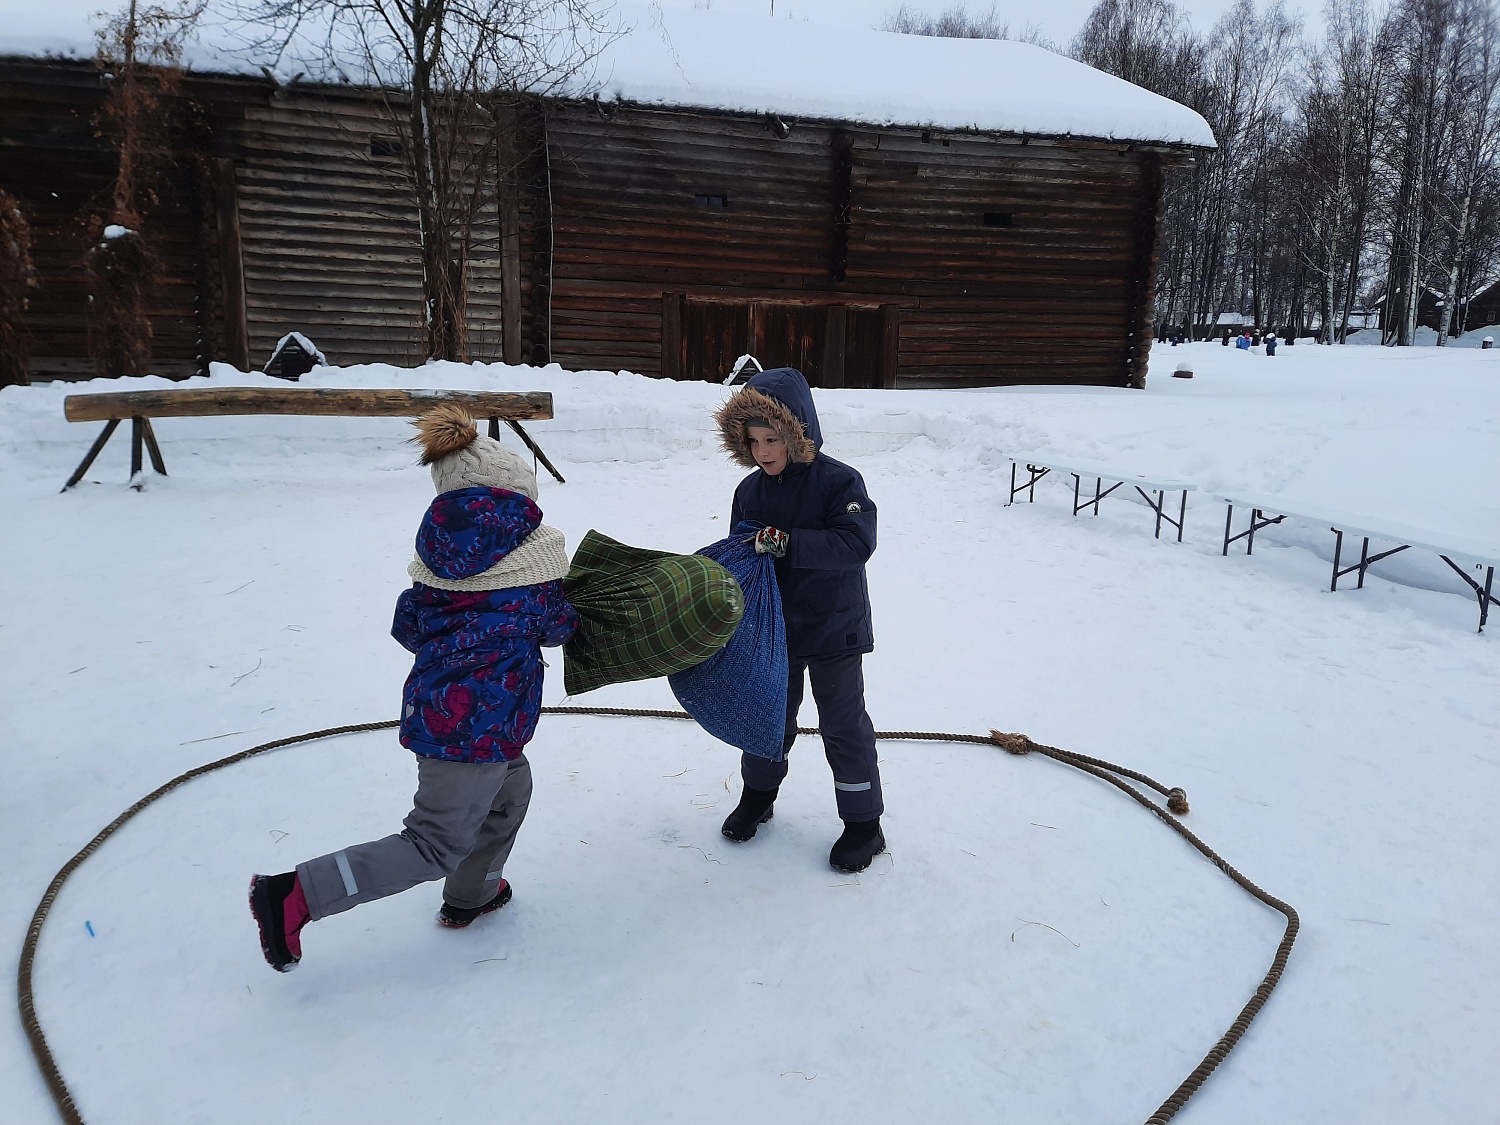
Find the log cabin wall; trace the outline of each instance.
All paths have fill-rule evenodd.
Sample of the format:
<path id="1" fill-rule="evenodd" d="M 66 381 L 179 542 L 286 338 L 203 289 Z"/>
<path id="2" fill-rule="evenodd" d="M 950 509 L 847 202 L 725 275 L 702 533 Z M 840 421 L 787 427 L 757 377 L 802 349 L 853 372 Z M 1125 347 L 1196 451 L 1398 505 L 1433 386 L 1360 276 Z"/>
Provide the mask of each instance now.
<path id="1" fill-rule="evenodd" d="M 190 75 L 172 112 L 180 118 L 177 159 L 161 183 L 145 232 L 163 263 L 163 278 L 151 301 L 155 372 L 177 378 L 203 372 L 211 359 L 251 368 L 265 363 L 279 337 L 291 330 L 304 332 L 336 363 L 383 362 L 410 364 L 423 360 L 421 280 L 414 207 L 398 173 L 399 144 L 384 108 L 366 94 L 324 89 L 278 89 L 259 79 Z M 20 198 L 31 222 L 39 286 L 31 292 L 27 320 L 35 378 L 87 378 L 97 374 L 88 355 L 85 209 L 107 200 L 117 158 L 94 124 L 105 91 L 91 62 L 0 59 L 0 185 Z M 465 259 L 470 298 L 469 351 L 475 360 L 501 359 L 501 227 L 493 187 Z"/>
<path id="2" fill-rule="evenodd" d="M 775 119 L 556 101 L 545 109 L 552 224 L 550 357 L 568 366 L 622 368 L 679 378 L 720 378 L 739 352 L 752 351 L 764 362 L 800 366 L 817 385 L 931 387 L 1039 383 L 1128 385 L 1145 370 L 1151 290 L 1142 280 L 1153 259 L 1160 156 L 1124 145 L 1072 143 L 831 124 L 784 126 Z"/>
<path id="3" fill-rule="evenodd" d="M 95 123 L 105 89 L 94 65 L 40 60 L 0 60 L 0 186 L 20 199 L 31 224 L 38 286 L 30 291 L 24 326 L 31 348 L 30 370 L 34 378 L 90 379 L 98 374 L 88 348 L 88 285 L 83 263 L 88 246 L 87 213 L 108 204 L 117 161 Z M 154 337 L 155 370 L 170 376 L 191 376 L 206 363 L 205 340 L 215 336 L 217 311 L 212 302 L 200 300 L 204 202 L 197 164 L 189 162 L 172 169 L 157 185 L 158 202 L 143 229 L 162 263 L 162 278 L 148 306 Z"/>
<path id="4" fill-rule="evenodd" d="M 495 191 L 467 255 L 471 357 L 634 371 L 655 376 L 720 379 L 741 352 L 801 368 L 819 386 L 953 387 L 1011 383 L 1140 384 L 1149 354 L 1153 264 L 1163 164 L 1187 154 L 1182 149 L 805 122 L 676 108 L 528 98 L 500 107 Z M 190 76 L 187 87 L 198 121 L 151 225 L 168 268 L 153 314 L 160 372 L 187 375 L 214 359 L 259 366 L 284 332 L 306 332 L 335 363 L 422 360 L 420 271 L 414 210 L 398 171 L 400 142 L 386 112 L 367 91 L 274 86 L 257 78 Z M 38 375 L 88 375 L 81 204 L 107 189 L 114 159 L 91 125 L 103 89 L 92 65 L 8 59 L 0 63 L 0 182 L 26 202 L 38 230 L 36 259 L 43 275 L 29 318 Z"/>
<path id="5" fill-rule="evenodd" d="M 263 364 L 280 337 L 293 329 L 307 334 L 335 364 L 386 362 L 409 365 L 423 360 L 422 286 L 416 211 L 400 171 L 401 144 L 388 113 L 377 103 L 357 97 L 288 92 L 246 103 L 234 129 L 237 153 L 233 174 L 239 222 L 250 360 Z M 500 233 L 496 209 L 491 205 L 478 225 L 467 261 L 470 298 L 469 354 L 473 360 L 501 359 Z"/>

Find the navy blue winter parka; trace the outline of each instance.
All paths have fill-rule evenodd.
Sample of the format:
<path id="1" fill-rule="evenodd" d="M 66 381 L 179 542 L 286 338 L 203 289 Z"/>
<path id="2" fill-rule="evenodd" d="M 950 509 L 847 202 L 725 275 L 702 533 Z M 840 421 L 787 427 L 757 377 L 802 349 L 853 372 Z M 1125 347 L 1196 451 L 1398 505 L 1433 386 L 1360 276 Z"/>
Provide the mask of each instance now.
<path id="1" fill-rule="evenodd" d="M 774 561 L 784 614 L 789 657 L 798 660 L 873 650 L 873 633 L 865 567 L 876 546 L 876 508 L 858 471 L 820 452 L 822 434 L 809 386 L 801 373 L 788 367 L 758 372 L 718 414 L 724 446 L 742 464 L 755 464 L 744 433 L 747 421 L 765 421 L 786 438 L 790 456 L 786 469 L 772 477 L 758 467 L 736 487 L 729 526 L 748 520 L 788 532 L 787 555 Z"/>

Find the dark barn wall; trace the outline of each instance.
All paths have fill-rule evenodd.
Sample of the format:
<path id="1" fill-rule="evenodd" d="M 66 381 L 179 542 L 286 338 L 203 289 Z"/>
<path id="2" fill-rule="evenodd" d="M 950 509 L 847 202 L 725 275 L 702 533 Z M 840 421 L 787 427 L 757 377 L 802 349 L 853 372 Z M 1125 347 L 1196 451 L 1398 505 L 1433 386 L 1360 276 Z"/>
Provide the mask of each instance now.
<path id="1" fill-rule="evenodd" d="M 416 213 L 391 146 L 397 142 L 390 119 L 379 106 L 350 97 L 290 92 L 249 102 L 233 131 L 237 155 L 233 171 L 238 208 L 251 362 L 264 364 L 277 340 L 289 330 L 304 331 L 335 364 L 370 362 L 416 363 L 424 359 L 421 276 Z M 477 232 L 469 259 L 471 359 L 501 359 L 498 230 L 492 207 Z"/>
<path id="2" fill-rule="evenodd" d="M 528 99 L 501 108 L 494 197 L 468 252 L 471 357 L 718 380 L 740 353 L 804 369 L 816 386 L 940 386 L 1017 383 L 1129 384 L 1142 373 L 1149 343 L 1152 267 L 1163 155 L 1126 146 L 806 123 L 688 110 Z M 385 113 L 368 95 L 345 88 L 276 88 L 257 78 L 190 76 L 182 156 L 150 224 L 168 268 L 154 313 L 159 371 L 187 375 L 214 359 L 259 366 L 285 331 L 306 332 L 336 364 L 422 360 L 422 308 L 415 214 L 389 145 L 399 142 Z M 103 88 L 90 64 L 0 59 L 0 184 L 25 200 L 37 225 L 42 287 L 34 293 L 31 326 L 39 374 L 88 374 L 80 209 L 87 198 L 107 190 L 114 159 L 91 125 Z"/>
<path id="3" fill-rule="evenodd" d="M 1146 310 L 1160 157 L 1119 146 L 1086 146 L 857 127 L 795 125 L 782 140 L 767 121 L 711 114 L 567 103 L 548 107 L 546 126 L 553 214 L 551 356 L 568 366 L 622 367 L 681 378 L 721 377 L 736 355 L 751 350 L 764 362 L 803 365 L 818 383 L 853 386 L 891 385 L 908 386 L 963 386 L 1002 383 L 1126 384 L 1149 343 Z"/>
<path id="4" fill-rule="evenodd" d="M 291 329 L 307 333 L 335 363 L 421 362 L 422 308 L 415 211 L 391 160 L 372 154 L 372 144 L 393 132 L 382 110 L 365 98 L 338 91 L 278 91 L 262 80 L 190 76 L 175 112 L 182 118 L 177 161 L 163 180 L 145 231 L 163 261 L 164 275 L 152 303 L 155 372 L 176 377 L 198 373 L 211 360 L 264 365 L 276 341 Z M 82 260 L 87 245 L 81 217 L 87 204 L 107 200 L 117 159 L 94 125 L 104 90 L 93 64 L 0 59 L 0 184 L 21 199 L 33 224 L 39 287 L 32 291 L 28 319 L 35 376 L 77 378 L 96 374 L 87 349 L 87 290 Z M 501 359 L 499 236 L 493 205 L 477 229 L 468 262 L 471 303 L 470 353 L 476 359 Z"/>
<path id="5" fill-rule="evenodd" d="M 92 64 L 0 61 L 0 185 L 21 200 L 33 229 L 33 254 L 39 285 L 30 292 L 25 328 L 30 338 L 32 374 L 38 378 L 89 378 L 98 373 L 88 355 L 88 293 L 83 258 L 88 246 L 85 214 L 108 203 L 117 161 L 95 125 L 104 89 Z M 171 377 L 190 375 L 201 367 L 204 337 L 214 334 L 213 309 L 199 300 L 203 199 L 195 165 L 176 166 L 157 186 L 159 201 L 143 230 L 162 261 L 163 276 L 149 307 L 154 336 L 154 369 Z"/>

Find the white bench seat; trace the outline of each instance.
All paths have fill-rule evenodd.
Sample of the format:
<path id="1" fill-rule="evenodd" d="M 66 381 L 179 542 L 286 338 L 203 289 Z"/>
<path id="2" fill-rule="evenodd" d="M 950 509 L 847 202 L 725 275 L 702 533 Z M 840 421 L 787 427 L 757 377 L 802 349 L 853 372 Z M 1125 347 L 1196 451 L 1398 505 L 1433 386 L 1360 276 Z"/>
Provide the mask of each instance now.
<path id="1" fill-rule="evenodd" d="M 1010 504 L 1021 491 L 1028 491 L 1028 502 L 1034 502 L 1035 485 L 1051 471 L 1073 476 L 1073 515 L 1092 506 L 1094 515 L 1098 515 L 1101 501 L 1123 485 L 1133 486 L 1156 515 L 1155 536 L 1159 539 L 1162 522 L 1177 528 L 1177 541 L 1182 541 L 1188 492 L 1198 491 L 1193 482 L 1164 477 L 1151 477 L 1105 463 L 1085 460 L 1063 460 L 1047 457 L 1026 457 L 1014 454 L 1012 458 Z M 1169 492 L 1180 492 L 1182 496 L 1176 519 L 1166 511 L 1165 495 Z M 1081 480 L 1088 477 L 1095 478 L 1094 495 L 1080 497 Z M 1022 485 L 1016 483 L 1016 468 L 1020 463 L 1026 465 L 1028 478 Z M 1115 482 L 1107 488 L 1102 487 L 1105 480 Z"/>
<path id="2" fill-rule="evenodd" d="M 1327 526 L 1336 536 L 1330 590 L 1337 591 L 1339 578 L 1351 573 L 1358 573 L 1358 588 L 1362 588 L 1367 572 L 1374 563 L 1408 549 L 1420 549 L 1436 555 L 1470 587 L 1479 605 L 1479 632 L 1483 631 L 1492 597 L 1494 570 L 1500 563 L 1500 543 L 1319 507 L 1266 495 L 1235 493 L 1216 496 L 1227 505 L 1223 549 L 1226 556 L 1231 543 L 1245 538 L 1247 544 L 1246 554 L 1252 553 L 1255 532 L 1289 518 Z M 1362 540 L 1359 562 L 1341 567 L 1344 535 L 1358 535 Z M 1246 530 L 1232 535 L 1233 514 L 1236 507 L 1250 509 L 1250 521 Z M 1481 586 L 1459 562 L 1484 568 L 1485 580 Z M 1370 540 L 1395 545 L 1371 555 Z"/>
<path id="3" fill-rule="evenodd" d="M 1487 565 L 1500 565 L 1500 541 L 1489 542 L 1430 529 L 1296 503 L 1288 507 L 1285 501 L 1273 496 L 1244 493 L 1218 494 L 1216 499 L 1233 506 L 1277 514 L 1312 523 L 1328 525 L 1346 533 L 1404 545 Z"/>

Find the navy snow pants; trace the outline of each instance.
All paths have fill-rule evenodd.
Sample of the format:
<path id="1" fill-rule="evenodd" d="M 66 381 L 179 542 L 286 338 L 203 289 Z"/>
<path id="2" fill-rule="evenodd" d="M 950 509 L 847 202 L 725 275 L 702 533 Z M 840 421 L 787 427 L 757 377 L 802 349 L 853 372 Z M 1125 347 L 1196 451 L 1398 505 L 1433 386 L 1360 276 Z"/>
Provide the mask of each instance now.
<path id="1" fill-rule="evenodd" d="M 784 751 L 788 754 L 797 735 L 798 715 L 803 698 L 805 674 L 810 680 L 827 759 L 832 770 L 839 817 L 848 823 L 875 820 L 884 812 L 873 727 L 865 708 L 861 653 L 803 660 L 790 659 Z M 742 754 L 742 780 L 751 789 L 770 790 L 778 788 L 788 772 L 788 761 L 772 762 L 756 755 Z"/>

